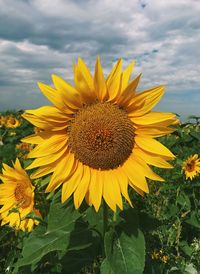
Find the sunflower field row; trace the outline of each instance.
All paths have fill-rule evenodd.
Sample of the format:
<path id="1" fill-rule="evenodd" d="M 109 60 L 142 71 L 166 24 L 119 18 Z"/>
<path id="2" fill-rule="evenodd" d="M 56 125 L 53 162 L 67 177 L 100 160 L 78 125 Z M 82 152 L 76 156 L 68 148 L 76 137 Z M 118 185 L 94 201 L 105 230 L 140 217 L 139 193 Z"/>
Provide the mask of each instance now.
<path id="1" fill-rule="evenodd" d="M 135 206 L 131 209 L 125 201 L 124 211 L 108 212 L 109 224 L 116 227 L 117 232 L 108 234 L 105 238 L 105 248 L 109 262 L 115 270 L 109 270 L 107 261 L 103 261 L 101 233 L 104 229 L 102 221 L 102 207 L 97 213 L 84 202 L 78 211 L 73 211 L 73 202 L 70 198 L 63 206 L 60 202 L 60 190 L 50 193 L 45 193 L 44 189 L 51 178 L 47 175 L 34 181 L 35 197 L 35 211 L 28 216 L 32 223 L 28 222 L 22 227 L 27 229 L 18 229 L 8 225 L 1 220 L 0 235 L 0 273 L 17 273 L 21 274 L 32 273 L 95 274 L 99 273 L 106 274 L 122 273 L 120 269 L 127 269 L 134 264 L 134 274 L 141 273 L 140 269 L 143 268 L 143 274 L 163 274 L 167 273 L 182 274 L 200 274 L 200 162 L 200 125 L 197 117 L 191 116 L 187 123 L 181 123 L 175 126 L 176 130 L 165 137 L 160 137 L 159 141 L 170 149 L 177 158 L 171 162 L 174 168 L 165 170 L 154 168 L 157 174 L 164 178 L 164 182 L 149 181 L 150 193 L 142 197 L 131 190 L 129 194 Z M 34 146 L 20 140 L 25 137 L 41 130 L 33 126 L 21 116 L 23 112 L 0 112 L 0 168 L 6 170 L 6 165 L 26 168 L 33 161 L 26 156 L 33 150 Z M 146 257 L 143 253 L 134 255 L 134 246 L 139 243 L 134 241 L 134 233 L 139 232 L 131 230 L 133 226 L 139 228 L 145 236 L 145 243 Z M 144 246 L 144 239 L 141 235 L 137 235 L 140 243 Z M 111 242 L 115 255 L 110 251 Z M 129 260 L 123 261 L 124 253 Z M 127 238 L 125 232 L 133 236 Z M 140 256 L 144 257 L 144 261 L 140 262 Z M 15 214 L 12 210 L 9 214 Z"/>

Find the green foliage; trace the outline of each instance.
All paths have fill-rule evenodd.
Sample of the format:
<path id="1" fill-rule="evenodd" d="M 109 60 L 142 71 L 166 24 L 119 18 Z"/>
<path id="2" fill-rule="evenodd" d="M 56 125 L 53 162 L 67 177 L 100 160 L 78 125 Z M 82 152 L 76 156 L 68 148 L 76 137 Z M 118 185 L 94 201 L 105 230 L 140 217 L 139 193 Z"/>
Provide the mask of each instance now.
<path id="1" fill-rule="evenodd" d="M 27 151 L 21 151 L 23 150 L 17 148 L 16 145 L 19 144 L 21 139 L 31 134 L 33 134 L 33 126 L 21 117 L 21 110 L 20 112 L 16 112 L 12 111 L 14 112 L 8 112 L 0 113 L 0 116 L 7 116 L 11 115 L 15 117 L 21 122 L 20 126 L 19 126 L 15 128 L 8 128 L 3 125 L 2 127 L 0 124 L 0 168 L 2 168 L 2 163 L 4 163 L 11 164 L 12 160 L 16 160 L 16 157 L 20 157 L 25 156 L 25 154 L 29 152 Z"/>
<path id="2" fill-rule="evenodd" d="M 190 180 L 186 180 L 185 175 L 182 171 L 182 164 L 190 155 L 199 154 L 200 132 L 200 124 L 188 123 L 177 126 L 175 132 L 165 137 L 161 137 L 160 141 L 170 149 L 177 156 L 173 163 L 174 169 L 164 169 L 154 168 L 155 172 L 166 180 L 162 183 L 149 181 L 150 193 L 142 198 L 130 189 L 130 194 L 134 207 L 130 208 L 125 202 L 124 210 L 115 214 L 109 211 L 108 216 L 108 227 L 103 226 L 103 206 L 97 214 L 94 209 L 83 204 L 79 210 L 75 210 L 71 199 L 65 204 L 60 204 L 60 191 L 46 195 L 44 191 L 51 177 L 49 175 L 34 181 L 36 206 L 41 212 L 41 218 L 33 214 L 28 217 L 35 218 L 41 222 L 31 233 L 16 231 L 6 226 L 0 228 L 0 273 L 26 274 L 30 273 L 49 274 L 53 273 L 72 274 L 119 274 L 123 273 L 132 274 L 184 274 L 195 274 L 200 273 L 200 242 L 199 238 L 200 232 L 200 176 Z M 22 138 L 33 133 L 34 128 L 21 118 L 20 113 L 11 113 L 21 120 L 21 125 L 13 130 L 0 127 L 1 144 L 0 149 L 0 166 L 3 162 L 9 164 L 18 156 L 24 167 L 28 166 L 32 160 L 26 158 L 27 153 L 16 147 Z M 199 121 L 199 117 L 189 116 L 188 120 Z"/>
<path id="3" fill-rule="evenodd" d="M 64 208 L 59 202 L 58 204 L 52 203 L 49 213 L 48 224 L 47 228 L 44 226 L 38 226 L 30 235 L 24 242 L 24 245 L 22 251 L 22 259 L 18 260 L 17 267 L 25 265 L 34 264 L 38 262 L 43 256 L 52 251 L 57 250 L 65 251 L 69 243 L 70 235 L 70 231 L 72 231 L 76 221 L 80 214 L 76 211 L 73 211 L 70 207 Z"/>
<path id="4" fill-rule="evenodd" d="M 114 273 L 119 274 L 124 273 L 129 274 L 127 273 L 132 273 L 139 274 L 143 273 L 145 260 L 145 247 L 144 238 L 143 234 L 139 228 L 136 214 L 135 210 L 131 209 L 126 211 L 122 211 L 122 215 L 124 219 L 117 225 L 115 231 L 112 230 L 106 233 L 104 241 L 105 241 L 105 248 L 106 258 L 103 262 L 101 268 L 101 274 Z"/>

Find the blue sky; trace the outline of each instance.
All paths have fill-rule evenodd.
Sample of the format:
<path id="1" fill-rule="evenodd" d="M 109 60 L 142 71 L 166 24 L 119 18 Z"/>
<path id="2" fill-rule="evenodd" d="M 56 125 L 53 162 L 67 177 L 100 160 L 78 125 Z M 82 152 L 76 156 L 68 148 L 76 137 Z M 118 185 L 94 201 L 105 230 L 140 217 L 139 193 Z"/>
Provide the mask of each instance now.
<path id="1" fill-rule="evenodd" d="M 200 10 L 200 0 L 114 0 L 53 0 L 0 0 L 0 111 L 11 109 L 22 109 L 35 108 L 49 103 L 38 89 L 37 82 L 41 81 L 51 85 L 51 73 L 58 74 L 68 81 L 73 82 L 73 65 L 76 61 L 78 56 L 82 57 L 93 72 L 96 56 L 100 55 L 105 74 L 107 74 L 116 60 L 121 56 L 124 60 L 124 67 L 133 60 L 137 61 L 133 76 L 142 71 L 142 76 L 138 91 L 162 84 L 166 85 L 166 92 L 156 110 L 179 113 L 183 119 L 191 114 L 200 115 L 199 107 L 200 101 L 200 22 L 199 18 Z"/>

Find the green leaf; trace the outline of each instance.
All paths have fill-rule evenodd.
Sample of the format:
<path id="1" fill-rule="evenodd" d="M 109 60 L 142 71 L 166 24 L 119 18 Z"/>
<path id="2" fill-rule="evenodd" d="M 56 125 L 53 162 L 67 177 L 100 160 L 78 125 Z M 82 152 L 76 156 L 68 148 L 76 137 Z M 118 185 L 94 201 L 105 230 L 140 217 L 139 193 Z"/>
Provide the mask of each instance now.
<path id="1" fill-rule="evenodd" d="M 200 218 L 197 213 L 193 211 L 190 216 L 190 218 L 185 221 L 187 223 L 197 228 L 200 228 Z"/>
<path id="2" fill-rule="evenodd" d="M 187 274 L 198 274 L 199 272 L 198 271 L 192 263 L 191 263 L 187 265 L 186 266 L 185 270 Z"/>
<path id="3" fill-rule="evenodd" d="M 61 261 L 63 274 L 82 273 L 84 273 L 80 270 L 83 268 L 90 268 L 90 267 L 94 268 L 94 263 L 99 254 L 99 239 L 97 238 L 93 238 L 91 242 L 91 245 L 84 249 L 76 250 L 71 250 L 66 253 L 63 257 Z M 97 272 L 92 272 L 95 273 Z"/>
<path id="4" fill-rule="evenodd" d="M 88 229 L 88 224 L 84 223 L 81 217 L 76 222 L 73 231 L 71 232 L 70 241 L 70 242 L 67 250 L 70 251 L 74 250 L 75 251 L 82 249 L 84 249 L 92 245 L 92 240 L 93 240 L 92 236 L 92 232 Z"/>
<path id="5" fill-rule="evenodd" d="M 115 274 L 113 271 L 111 266 L 108 260 L 106 259 L 105 258 L 101 265 L 100 272 L 102 274 Z"/>
<path id="6" fill-rule="evenodd" d="M 87 221 L 89 225 L 92 230 L 97 232 L 101 234 L 103 233 L 103 215 L 102 208 L 97 212 L 95 212 L 94 208 L 91 207 L 89 208 L 85 211 L 85 215 L 84 217 L 85 221 Z"/>
<path id="7" fill-rule="evenodd" d="M 105 266 L 102 268 L 110 271 L 106 273 L 110 273 L 121 274 L 121 273 L 128 274 L 132 273 L 137 274 L 142 274 L 144 267 L 145 250 L 144 243 L 144 237 L 141 231 L 138 230 L 136 235 L 132 234 L 133 235 L 127 235 L 126 233 L 122 232 L 120 235 L 114 234 L 111 232 L 106 233 L 105 242 L 107 262 L 106 263 L 106 267 Z"/>
<path id="8" fill-rule="evenodd" d="M 175 215 L 176 217 L 179 211 L 178 207 L 176 205 L 172 204 L 168 204 L 168 206 L 166 208 L 165 216 L 163 216 L 164 219 L 168 219 L 174 217 Z"/>
<path id="9" fill-rule="evenodd" d="M 161 225 L 161 222 L 157 219 L 154 217 L 149 215 L 145 212 L 140 212 L 139 217 L 140 224 L 143 231 L 150 231 L 154 230 Z"/>
<path id="10" fill-rule="evenodd" d="M 75 227 L 72 233 L 71 232 L 70 243 L 67 250 L 67 252 L 62 257 L 61 264 L 62 262 L 62 273 L 68 274 L 80 272 L 82 273 L 81 269 L 84 268 L 84 269 L 90 267 L 93 263 L 99 254 L 100 241 L 100 237 L 94 236 L 91 230 L 89 230 L 89 225 L 81 218 L 79 218 L 76 222 Z"/>
<path id="11" fill-rule="evenodd" d="M 191 256 L 193 251 L 191 247 L 190 247 L 186 241 L 181 241 L 180 243 L 180 247 L 181 249 L 186 255 Z"/>
<path id="12" fill-rule="evenodd" d="M 183 209 L 191 210 L 189 209 L 191 209 L 191 205 L 189 197 L 183 192 L 177 197 L 177 203 L 181 205 Z"/>
<path id="13" fill-rule="evenodd" d="M 128 274 L 132 273 L 137 274 L 142 274 L 144 269 L 145 257 L 145 243 L 143 234 L 138 226 L 137 216 L 135 210 L 130 209 L 121 213 L 123 219 L 119 226 L 116 227 L 116 230 L 107 232 L 104 240 L 106 256 L 107 261 L 104 261 L 102 268 L 101 266 L 102 273 Z"/>
<path id="14" fill-rule="evenodd" d="M 30 235 L 24 242 L 24 247 L 22 251 L 22 258 L 17 262 L 16 266 L 18 267 L 26 265 L 33 264 L 37 263 L 43 256 L 52 251 L 59 250 L 66 250 L 69 244 L 70 240 L 70 235 L 75 225 L 75 221 L 80 217 L 79 213 L 70 207 L 53 202 L 51 205 L 50 210 L 47 229 L 43 226 L 38 226 Z"/>
<path id="15" fill-rule="evenodd" d="M 198 132 L 192 131 L 194 132 L 190 132 L 190 136 L 191 135 L 196 139 L 199 141 L 200 141 L 200 132 Z"/>

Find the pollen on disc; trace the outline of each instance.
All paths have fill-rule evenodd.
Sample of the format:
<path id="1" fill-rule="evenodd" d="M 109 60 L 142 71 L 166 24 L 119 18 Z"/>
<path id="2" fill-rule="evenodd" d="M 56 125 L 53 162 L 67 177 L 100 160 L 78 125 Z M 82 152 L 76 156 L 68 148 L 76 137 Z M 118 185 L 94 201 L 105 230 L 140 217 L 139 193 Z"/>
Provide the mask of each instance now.
<path id="1" fill-rule="evenodd" d="M 107 170 L 116 168 L 124 163 L 131 154 L 134 144 L 134 129 L 133 125 L 125 111 L 114 105 L 109 103 L 97 103 L 86 107 L 85 107 L 78 112 L 72 121 L 72 123 L 69 132 L 69 145 L 71 150 L 75 155 L 76 158 L 84 164 L 96 169 Z"/>

